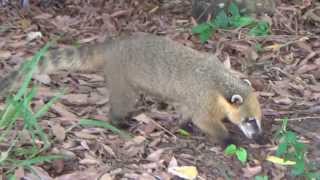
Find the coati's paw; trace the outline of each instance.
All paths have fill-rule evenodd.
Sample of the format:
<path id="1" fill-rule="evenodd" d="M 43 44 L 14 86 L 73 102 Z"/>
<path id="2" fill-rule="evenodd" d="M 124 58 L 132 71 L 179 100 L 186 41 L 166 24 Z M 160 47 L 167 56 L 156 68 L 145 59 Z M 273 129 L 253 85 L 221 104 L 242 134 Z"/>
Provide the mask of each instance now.
<path id="1" fill-rule="evenodd" d="M 124 128 L 124 129 L 129 127 L 128 120 L 127 122 L 126 117 L 122 116 L 115 115 L 114 112 L 113 114 L 111 110 L 109 117 L 110 117 L 110 120 L 111 124 L 115 126 L 120 128 Z"/>

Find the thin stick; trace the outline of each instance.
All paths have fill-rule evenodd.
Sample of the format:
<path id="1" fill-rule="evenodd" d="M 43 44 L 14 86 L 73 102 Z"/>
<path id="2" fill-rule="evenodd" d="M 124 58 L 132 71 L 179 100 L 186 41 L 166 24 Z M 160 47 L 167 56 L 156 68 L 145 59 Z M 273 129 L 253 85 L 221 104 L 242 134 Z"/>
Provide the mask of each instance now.
<path id="1" fill-rule="evenodd" d="M 310 119 L 320 119 L 320 116 L 309 116 L 305 117 L 293 118 L 288 119 L 288 121 L 300 121 Z M 277 118 L 273 120 L 277 121 L 281 121 L 284 119 Z"/>

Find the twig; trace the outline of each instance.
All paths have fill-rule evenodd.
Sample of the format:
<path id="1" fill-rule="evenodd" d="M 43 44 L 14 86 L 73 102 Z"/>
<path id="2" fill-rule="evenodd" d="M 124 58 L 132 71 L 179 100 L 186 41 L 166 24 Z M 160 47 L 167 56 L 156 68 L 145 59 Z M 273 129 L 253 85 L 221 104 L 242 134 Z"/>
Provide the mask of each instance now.
<path id="1" fill-rule="evenodd" d="M 291 125 L 293 124 L 288 124 L 289 128 L 290 128 L 295 131 L 300 133 L 302 135 L 306 137 L 315 141 L 315 143 L 320 143 L 320 135 L 318 133 L 307 131 L 309 130 L 306 130 L 303 128 L 297 126 Z"/>
<path id="2" fill-rule="evenodd" d="M 310 119 L 320 119 L 320 116 L 309 116 L 305 117 L 293 118 L 288 119 L 288 121 L 300 121 Z M 278 121 L 276 122 L 281 121 L 284 119 L 278 118 L 274 119 L 274 121 Z"/>
<path id="3" fill-rule="evenodd" d="M 152 122 L 153 123 L 160 128 L 169 134 L 176 139 L 175 140 L 178 138 L 172 133 L 161 125 L 154 120 L 150 118 L 150 119 Z"/>

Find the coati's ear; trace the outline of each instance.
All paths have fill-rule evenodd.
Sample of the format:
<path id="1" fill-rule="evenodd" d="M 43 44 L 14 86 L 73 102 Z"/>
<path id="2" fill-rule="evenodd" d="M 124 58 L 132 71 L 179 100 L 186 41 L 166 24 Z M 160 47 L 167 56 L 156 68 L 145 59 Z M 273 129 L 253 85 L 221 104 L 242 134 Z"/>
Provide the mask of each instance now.
<path id="1" fill-rule="evenodd" d="M 243 99 L 241 95 L 237 94 L 233 94 L 235 95 L 232 95 L 231 99 L 231 103 L 234 104 L 238 104 L 239 105 L 243 103 Z"/>
<path id="2" fill-rule="evenodd" d="M 252 86 L 251 82 L 247 79 L 243 79 L 243 81 L 249 85 L 251 88 Z"/>

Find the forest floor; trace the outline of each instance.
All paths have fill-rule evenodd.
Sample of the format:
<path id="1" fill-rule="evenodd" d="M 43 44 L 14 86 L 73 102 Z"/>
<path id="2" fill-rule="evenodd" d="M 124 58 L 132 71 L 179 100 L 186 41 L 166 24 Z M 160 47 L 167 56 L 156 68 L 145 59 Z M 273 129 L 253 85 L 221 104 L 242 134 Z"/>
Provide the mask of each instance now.
<path id="1" fill-rule="evenodd" d="M 109 36 L 116 36 L 123 32 L 142 31 L 168 37 L 195 49 L 215 54 L 223 61 L 228 61 L 232 67 L 246 75 L 258 92 L 263 112 L 263 126 L 269 143 L 260 146 L 239 135 L 240 145 L 248 150 L 249 158 L 247 165 L 243 165 L 233 157 L 226 156 L 221 146 L 209 142 L 206 136 L 196 132 L 189 137 L 183 137 L 176 133 L 178 115 L 170 108 L 163 108 L 161 104 L 147 100 L 143 105 L 148 111 L 135 117 L 127 131 L 133 135 L 133 139 L 127 140 L 105 129 L 79 126 L 79 120 L 84 118 L 108 121 L 109 106 L 108 99 L 109 90 L 104 87 L 103 77 L 97 74 L 74 73 L 63 71 L 50 76 L 50 79 L 38 78 L 42 83 L 33 102 L 34 109 L 40 107 L 62 87 L 67 87 L 67 91 L 39 123 L 51 138 L 52 146 L 45 154 L 64 154 L 70 158 L 41 164 L 34 167 L 34 171 L 44 179 L 93 179 L 99 177 L 103 179 L 169 179 L 174 177 L 167 170 L 169 164 L 177 164 L 181 166 L 195 166 L 198 170 L 200 179 L 251 179 L 258 175 L 266 175 L 271 179 L 292 179 L 289 168 L 271 163 L 265 160 L 266 156 L 274 154 L 277 147 L 273 136 L 281 127 L 281 118 L 289 117 L 289 128 L 298 134 L 300 140 L 308 145 L 307 159 L 320 164 L 320 12 L 319 7 L 304 0 L 304 4 L 293 4 L 283 0 L 273 17 L 265 17 L 272 25 L 272 35 L 262 38 L 249 37 L 245 35 L 246 28 L 229 31 L 219 31 L 203 46 L 197 37 L 191 34 L 191 30 L 194 25 L 191 19 L 191 1 L 168 1 L 161 3 L 156 0 L 117 0 L 106 0 L 86 1 L 75 0 L 65 2 L 65 4 L 52 4 L 48 7 L 42 7 L 32 3 L 29 10 L 24 10 L 16 6 L 7 6 L 0 9 L 0 71 L 2 77 L 14 69 L 29 56 L 33 55 L 47 42 L 51 39 L 59 37 L 58 46 L 63 47 L 67 45 L 102 42 Z M 34 178 L 32 173 L 17 168 L 16 176 Z M 35 32 L 41 32 L 42 38 L 29 39 Z M 256 52 L 256 46 L 259 42 L 263 50 Z M 23 147 L 28 141 L 16 145 Z M 0 105 L 4 108 L 4 100 Z M 235 131 L 236 136 L 241 134 Z"/>

